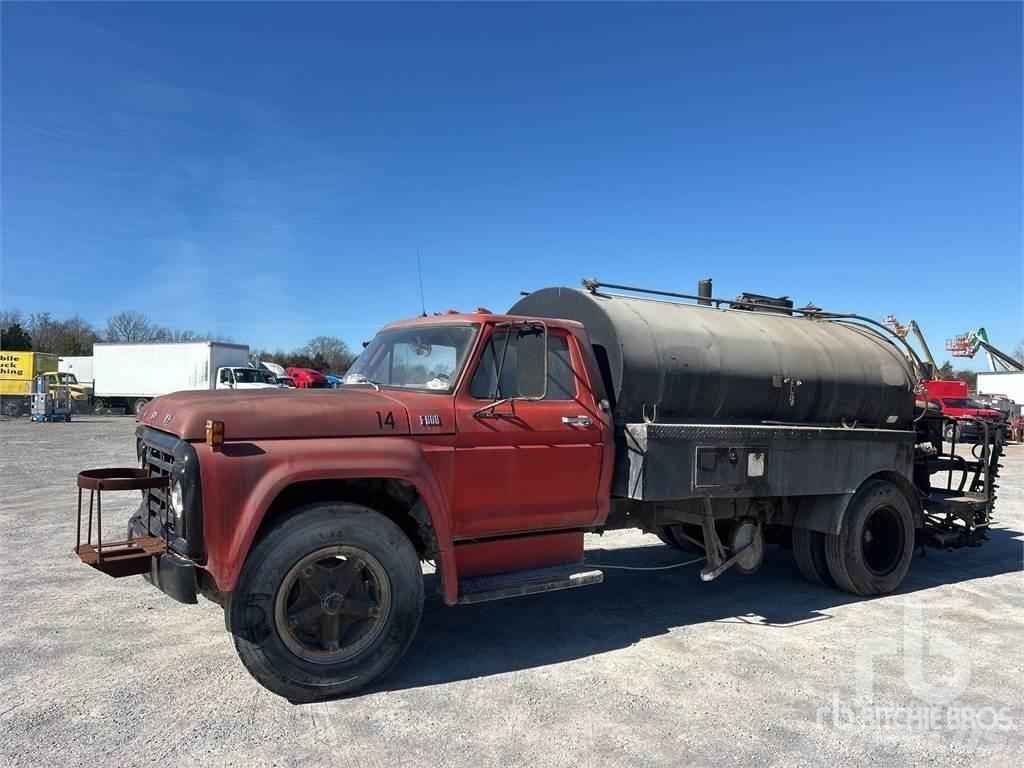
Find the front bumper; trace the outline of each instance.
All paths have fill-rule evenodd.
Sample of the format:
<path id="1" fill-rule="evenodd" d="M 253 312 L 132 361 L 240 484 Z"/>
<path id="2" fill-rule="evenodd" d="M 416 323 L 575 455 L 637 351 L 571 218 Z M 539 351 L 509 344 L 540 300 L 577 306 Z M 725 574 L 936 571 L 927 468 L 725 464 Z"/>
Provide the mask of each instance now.
<path id="1" fill-rule="evenodd" d="M 149 574 L 143 574 L 144 579 L 178 602 L 189 604 L 197 604 L 198 587 L 196 563 L 173 552 L 151 556 Z M 146 523 L 144 518 L 145 508 L 141 507 L 130 520 L 128 530 L 128 538 L 131 539 L 148 535 Z"/>
<path id="2" fill-rule="evenodd" d="M 963 442 L 980 443 L 984 441 L 985 435 L 985 430 L 982 424 L 976 421 L 965 419 L 957 422 L 958 434 L 958 440 Z M 1001 425 L 994 422 L 988 422 L 988 438 L 989 442 L 995 442 L 999 440 L 998 435 L 1001 429 Z"/>

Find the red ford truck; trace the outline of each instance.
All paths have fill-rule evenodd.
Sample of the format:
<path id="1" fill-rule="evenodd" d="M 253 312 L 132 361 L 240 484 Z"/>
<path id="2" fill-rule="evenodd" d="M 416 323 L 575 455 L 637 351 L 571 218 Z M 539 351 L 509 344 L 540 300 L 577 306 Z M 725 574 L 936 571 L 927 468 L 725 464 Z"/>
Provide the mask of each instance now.
<path id="1" fill-rule="evenodd" d="M 961 440 L 976 441 L 984 439 L 985 425 L 987 424 L 990 436 L 994 436 L 1005 420 L 1004 415 L 998 410 L 984 406 L 970 397 L 967 381 L 929 380 L 923 382 L 924 394 L 928 400 L 939 404 L 942 413 L 953 418 L 946 421 L 943 431 L 943 438 L 948 441 Z M 964 422 L 962 417 L 972 417 Z"/>
<path id="2" fill-rule="evenodd" d="M 450 606 L 601 583 L 601 569 L 584 563 L 584 533 L 634 527 L 704 552 L 703 581 L 730 571 L 753 575 L 770 543 L 792 550 L 798 568 L 810 581 L 866 597 L 891 592 L 903 581 L 916 543 L 951 548 L 982 543 L 990 519 L 999 445 L 985 446 L 976 457 L 944 455 L 941 415 L 917 403 L 923 368 L 911 350 L 868 318 L 795 308 L 789 300 L 746 294 L 733 301 L 687 295 L 585 281 L 583 289 L 549 288 L 527 294 L 503 316 L 482 310 L 401 321 L 384 327 L 365 348 L 338 389 L 182 392 L 154 399 L 139 417 L 136 436 L 140 469 L 87 470 L 79 475 L 79 557 L 114 577 L 141 574 L 167 595 L 190 604 L 201 594 L 222 606 L 243 665 L 262 685 L 296 703 L 352 693 L 389 671 L 413 640 L 423 607 L 423 561 L 435 564 L 439 592 Z M 142 490 L 144 497 L 124 542 L 94 541 L 91 497 L 115 490 Z M 964 483 L 932 487 L 934 472 L 963 473 Z M 83 522 L 85 490 L 90 501 L 88 523 Z"/>

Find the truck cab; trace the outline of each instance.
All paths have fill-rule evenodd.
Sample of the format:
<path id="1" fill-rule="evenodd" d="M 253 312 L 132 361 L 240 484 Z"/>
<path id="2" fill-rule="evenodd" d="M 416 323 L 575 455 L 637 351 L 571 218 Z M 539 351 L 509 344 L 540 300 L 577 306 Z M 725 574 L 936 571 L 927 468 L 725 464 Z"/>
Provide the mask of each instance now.
<path id="1" fill-rule="evenodd" d="M 264 389 L 277 388 L 277 384 L 269 382 L 263 372 L 258 369 L 250 367 L 223 367 L 218 369 L 216 389 L 235 389 L 239 390 L 252 389 Z"/>
<path id="2" fill-rule="evenodd" d="M 291 670 L 281 693 L 296 700 L 368 680 L 381 670 L 354 663 L 360 647 L 379 632 L 386 633 L 387 663 L 408 644 L 407 624 L 422 602 L 421 560 L 436 563 L 442 597 L 451 605 L 470 593 L 467 580 L 524 565 L 537 568 L 577 565 L 583 556 L 583 529 L 600 523 L 607 514 L 612 427 L 595 370 L 588 363 L 586 334 L 577 323 L 474 313 L 406 321 L 386 326 L 364 350 L 338 389 L 175 393 L 152 400 L 138 420 L 137 447 L 142 467 L 171 474 L 168 492 L 150 491 L 131 524 L 138 538 L 154 532 L 168 541 L 168 552 L 155 560 L 150 579 L 174 598 L 193 603 L 199 591 L 224 604 L 244 664 L 255 674 L 267 652 Z M 297 622 L 269 646 L 255 639 L 263 631 L 251 624 L 261 594 L 271 602 L 258 609 L 268 621 Z M 323 591 L 330 631 L 341 621 L 340 639 L 318 640 L 324 618 L 309 602 Z M 328 674 L 314 686 L 298 683 L 311 669 Z M 308 547 L 311 525 L 326 544 Z M 272 586 L 264 582 L 270 567 L 284 580 Z"/>
<path id="3" fill-rule="evenodd" d="M 74 373 L 64 372 L 55 372 L 51 371 L 43 374 L 48 387 L 52 388 L 60 385 L 69 387 L 72 402 L 72 406 L 75 411 L 82 411 L 88 409 L 92 398 L 92 386 L 80 383 Z"/>

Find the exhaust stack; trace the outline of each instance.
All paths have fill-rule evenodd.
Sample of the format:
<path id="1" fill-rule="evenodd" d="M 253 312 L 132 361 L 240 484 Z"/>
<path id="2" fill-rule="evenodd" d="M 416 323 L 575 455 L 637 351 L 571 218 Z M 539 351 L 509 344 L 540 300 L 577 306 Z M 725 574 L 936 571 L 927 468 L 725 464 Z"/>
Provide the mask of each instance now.
<path id="1" fill-rule="evenodd" d="M 711 306 L 712 287 L 712 280 L 710 277 L 700 280 L 698 283 L 698 288 L 697 292 L 698 298 L 698 305 Z"/>

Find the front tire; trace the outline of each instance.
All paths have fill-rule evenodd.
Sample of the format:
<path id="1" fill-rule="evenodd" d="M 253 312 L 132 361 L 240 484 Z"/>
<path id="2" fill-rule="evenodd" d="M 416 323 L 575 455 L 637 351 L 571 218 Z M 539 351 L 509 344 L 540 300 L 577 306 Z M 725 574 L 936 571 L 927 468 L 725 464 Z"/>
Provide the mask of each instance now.
<path id="1" fill-rule="evenodd" d="M 2 407 L 2 411 L 3 415 L 14 418 L 20 416 L 22 412 L 22 405 L 18 402 L 14 400 L 4 400 Z"/>
<path id="2" fill-rule="evenodd" d="M 900 585 L 909 567 L 914 547 L 914 522 L 909 503 L 901 490 L 892 483 L 882 480 L 871 480 L 861 486 L 846 509 L 839 534 L 826 534 L 825 547 L 828 569 L 838 587 L 850 593 L 862 596 L 874 596 L 890 593 Z"/>
<path id="3" fill-rule="evenodd" d="M 388 672 L 403 655 L 415 635 L 422 612 L 423 580 L 418 556 L 407 536 L 390 520 L 367 507 L 345 503 L 322 503 L 300 508 L 276 524 L 257 543 L 247 559 L 228 606 L 228 619 L 236 650 L 244 666 L 263 687 L 296 703 L 313 702 L 354 692 Z"/>

